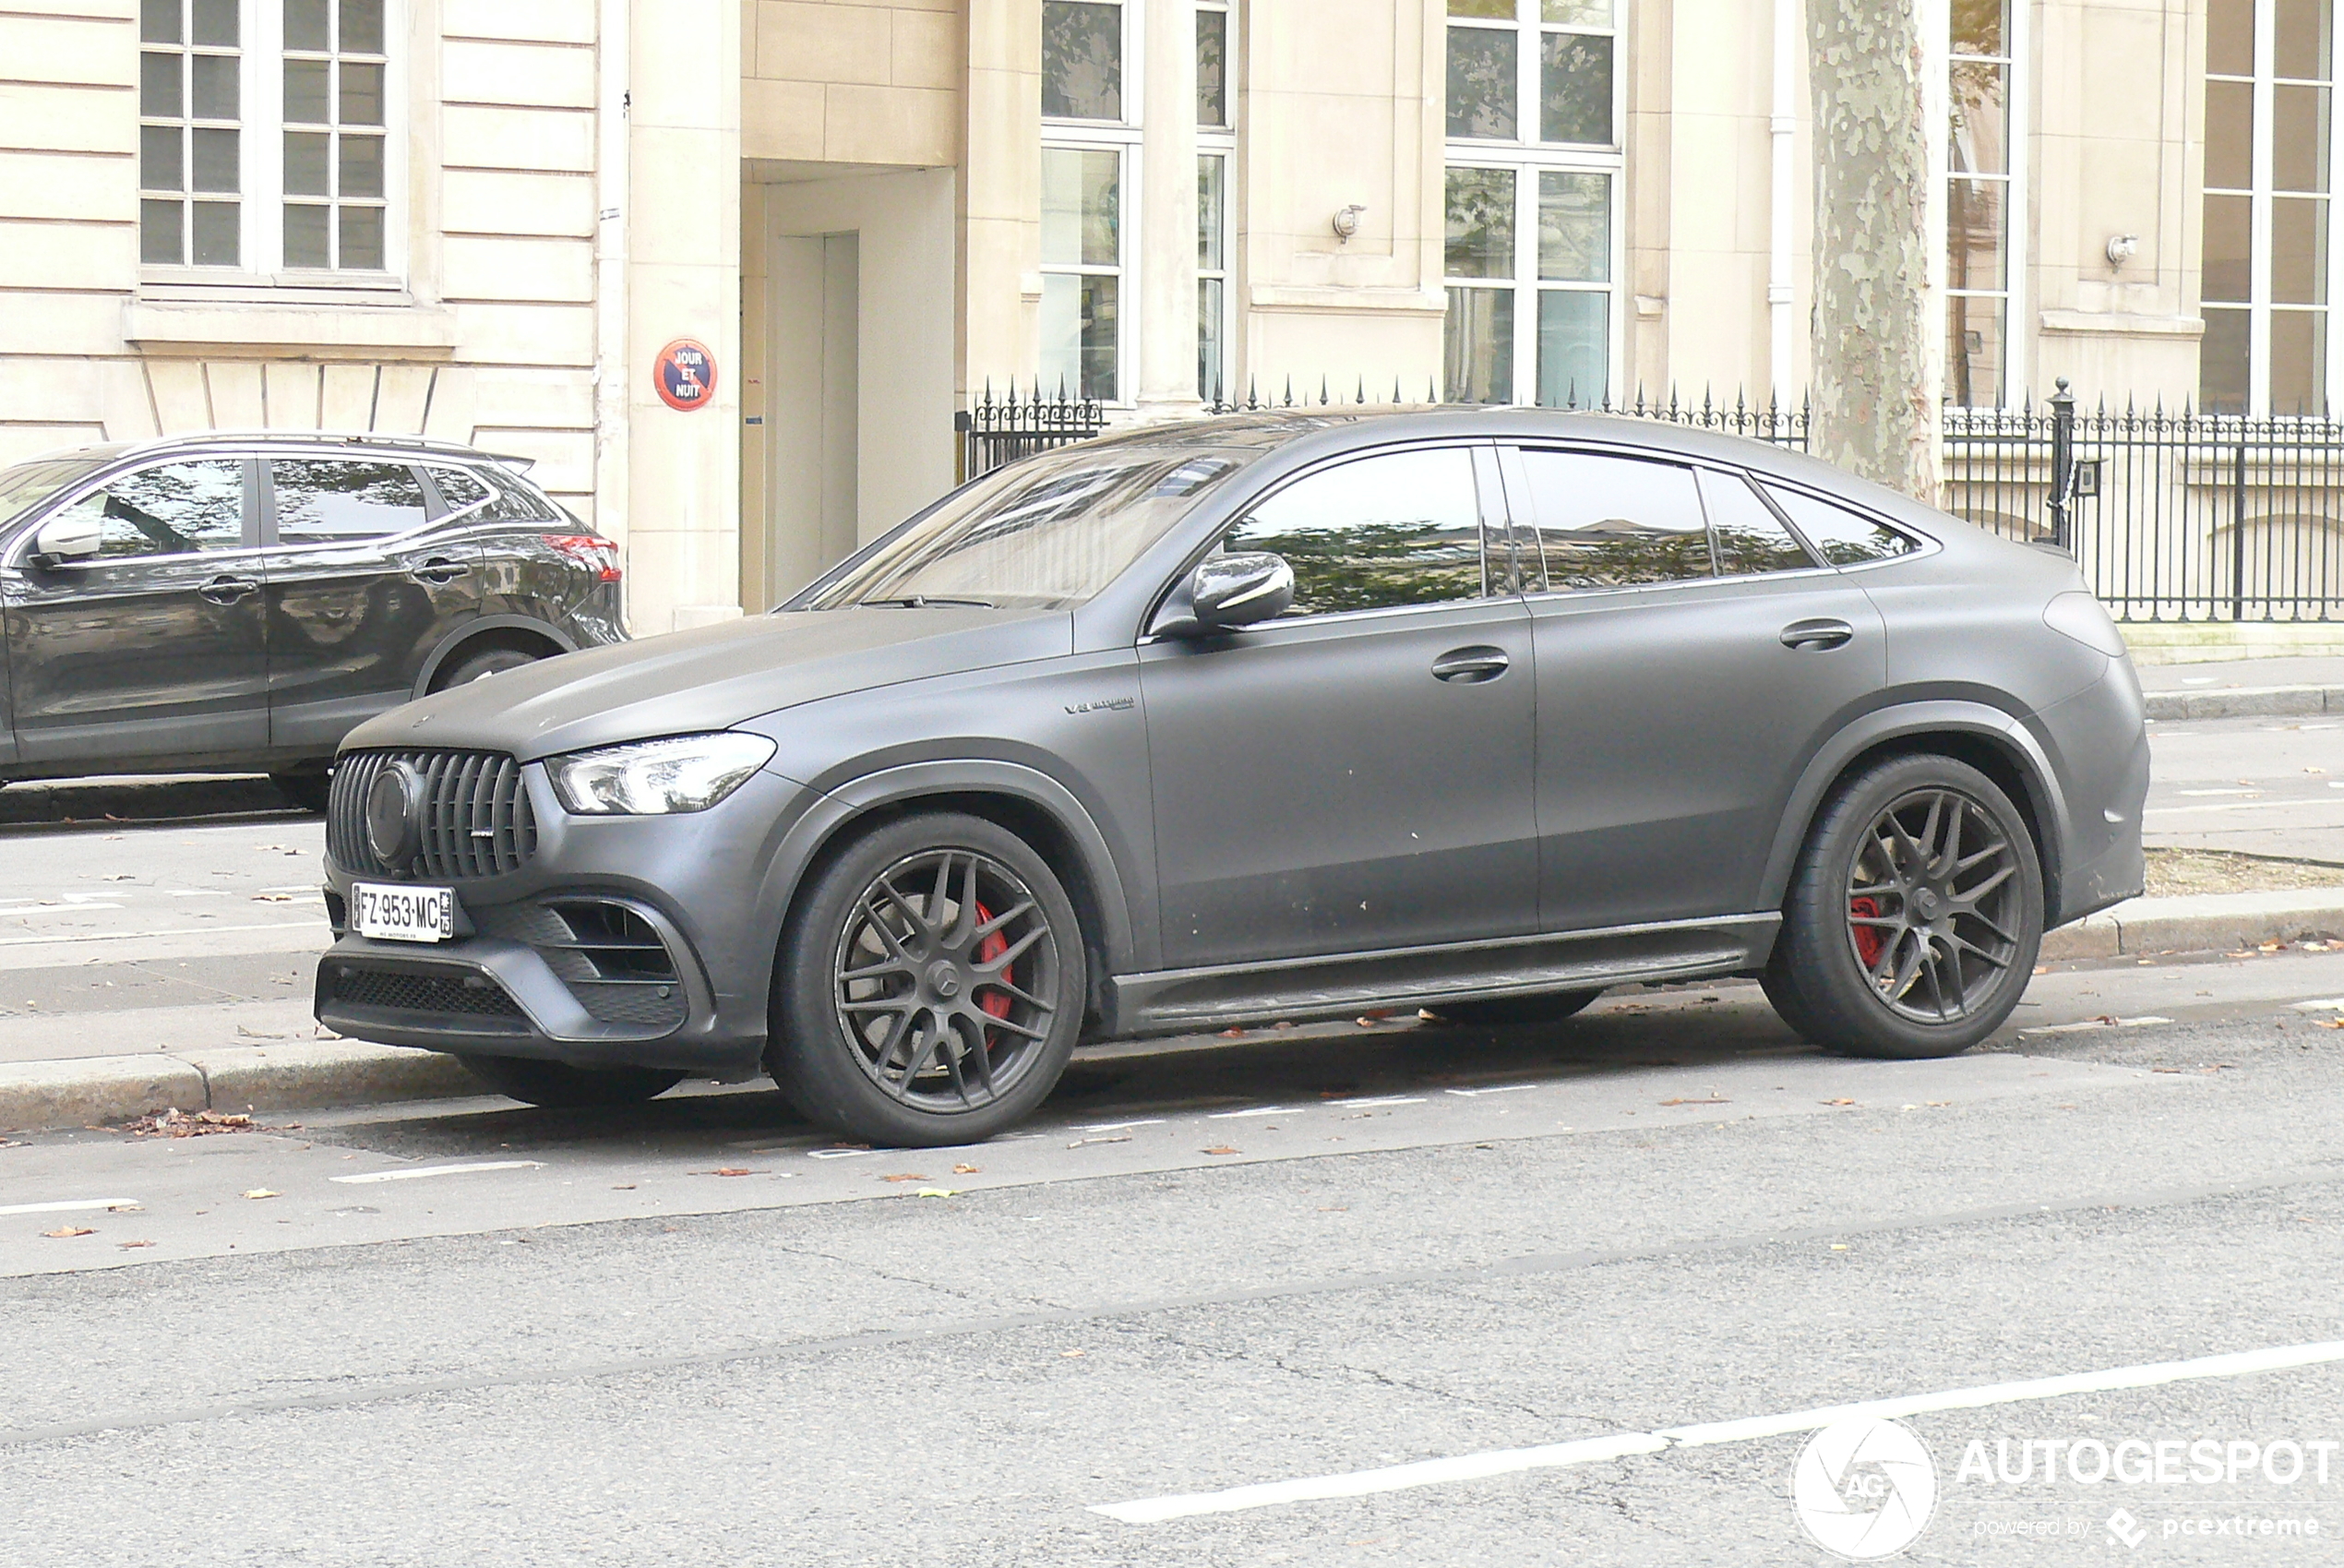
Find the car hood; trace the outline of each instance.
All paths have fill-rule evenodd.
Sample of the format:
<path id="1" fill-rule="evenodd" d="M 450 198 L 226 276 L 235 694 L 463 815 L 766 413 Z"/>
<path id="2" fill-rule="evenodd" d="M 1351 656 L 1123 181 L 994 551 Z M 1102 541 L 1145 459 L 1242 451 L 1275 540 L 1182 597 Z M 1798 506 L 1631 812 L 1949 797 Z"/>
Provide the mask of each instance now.
<path id="1" fill-rule="evenodd" d="M 1063 612 L 946 607 L 861 607 L 761 616 L 584 652 L 518 668 L 397 708 L 359 726 L 343 742 L 344 749 L 408 746 L 508 751 L 523 761 L 594 746 L 726 728 L 799 703 L 929 676 L 1068 654 L 1072 646 L 1072 618 Z"/>

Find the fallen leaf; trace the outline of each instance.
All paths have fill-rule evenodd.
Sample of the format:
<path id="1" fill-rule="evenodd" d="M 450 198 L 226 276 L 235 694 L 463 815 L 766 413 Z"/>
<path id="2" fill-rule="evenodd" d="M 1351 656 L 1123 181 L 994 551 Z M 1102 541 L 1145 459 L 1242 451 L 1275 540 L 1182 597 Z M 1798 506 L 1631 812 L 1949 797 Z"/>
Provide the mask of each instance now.
<path id="1" fill-rule="evenodd" d="M 923 1173 L 901 1173 L 883 1176 L 879 1179 L 886 1182 L 896 1183 L 917 1181 L 925 1181 L 928 1179 Z"/>
<path id="2" fill-rule="evenodd" d="M 1116 1143 L 1132 1141 L 1129 1134 L 1092 1137 L 1082 1139 L 1069 1144 L 1068 1149 L 1075 1149 L 1093 1144 Z"/>
<path id="3" fill-rule="evenodd" d="M 1841 1107 L 1854 1106 L 1856 1103 L 1852 1098 L 1836 1098 L 1818 1103 L 1827 1106 Z"/>
<path id="4" fill-rule="evenodd" d="M 1693 1105 L 1719 1105 L 1732 1103 L 1728 1100 L 1715 1095 L 1705 1098 L 1674 1098 L 1658 1102 L 1662 1107 L 1675 1107 Z"/>
<path id="5" fill-rule="evenodd" d="M 1059 1353 L 1062 1359 L 1076 1359 L 1084 1357 L 1087 1352 L 1079 1348 L 1064 1350 Z"/>
<path id="6" fill-rule="evenodd" d="M 281 1194 L 278 1191 L 262 1188 L 245 1190 L 240 1195 L 246 1200 L 258 1200 L 270 1199 Z"/>
<path id="7" fill-rule="evenodd" d="M 2115 1014 L 2100 1014 L 2090 1021 L 2103 1025 L 2115 1026 L 2121 1022 Z"/>
<path id="8" fill-rule="evenodd" d="M 972 1165 L 963 1163 L 954 1165 L 952 1168 L 954 1174 L 975 1174 L 980 1173 L 980 1168 Z"/>
<path id="9" fill-rule="evenodd" d="M 1338 1212 L 1348 1212 L 1348 1205 L 1333 1205 L 1332 1206 L 1320 1206 L 1317 1212 L 1326 1213 Z"/>
<path id="10" fill-rule="evenodd" d="M 294 895 L 281 893 L 258 893 L 252 896 L 252 902 L 264 902 L 275 904 L 294 902 Z"/>
<path id="11" fill-rule="evenodd" d="M 1219 1037 L 1229 1039 L 1241 1038 L 1249 1032 L 1245 1029 L 1234 1027 L 1219 1032 Z"/>
<path id="12" fill-rule="evenodd" d="M 949 1199 L 960 1194 L 954 1190 L 937 1188 L 924 1188 L 916 1191 L 914 1196 L 921 1198 Z"/>
<path id="13" fill-rule="evenodd" d="M 143 1249 L 151 1248 L 156 1245 L 152 1240 L 145 1239 L 126 1240 L 116 1244 L 119 1248 L 126 1250 Z"/>
<path id="14" fill-rule="evenodd" d="M 759 1173 L 747 1167 L 718 1167 L 708 1173 L 720 1177 L 742 1177 Z"/>
<path id="15" fill-rule="evenodd" d="M 1830 1245 L 1830 1250 L 1840 1251 L 1845 1251 L 1849 1250 L 1848 1244 L 1835 1243 Z"/>
<path id="16" fill-rule="evenodd" d="M 629 1183 L 628 1184 L 616 1184 L 609 1190 L 617 1191 L 636 1191 L 636 1184 Z"/>
<path id="17" fill-rule="evenodd" d="M 94 1229 L 90 1227 L 67 1226 L 41 1233 L 45 1237 L 55 1239 L 66 1239 L 95 1234 Z"/>
<path id="18" fill-rule="evenodd" d="M 1205 1148 L 1202 1152 L 1210 1155 L 1230 1155 L 1239 1154 L 1239 1150 L 1232 1146 L 1225 1145 L 1217 1145 Z"/>
<path id="19" fill-rule="evenodd" d="M 2315 766 L 2307 766 L 2302 770 L 2306 774 L 2322 775 L 2326 773 L 2327 770 L 2324 768 Z"/>
<path id="20" fill-rule="evenodd" d="M 2317 1021 L 2317 1026 L 2337 1030 L 2344 1030 L 2344 1019 Z"/>
<path id="21" fill-rule="evenodd" d="M 2171 1067 L 2156 1067 L 2151 1069 L 2153 1073 L 2180 1074 L 2183 1070 Z"/>

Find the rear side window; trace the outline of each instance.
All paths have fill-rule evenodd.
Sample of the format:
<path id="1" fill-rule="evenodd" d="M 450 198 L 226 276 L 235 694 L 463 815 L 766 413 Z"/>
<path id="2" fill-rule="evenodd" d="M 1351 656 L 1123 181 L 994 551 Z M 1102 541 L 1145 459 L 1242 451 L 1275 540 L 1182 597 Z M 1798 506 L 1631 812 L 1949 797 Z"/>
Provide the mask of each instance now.
<path id="1" fill-rule="evenodd" d="M 1766 484 L 1765 491 L 1828 561 L 1836 566 L 1858 565 L 1907 554 L 1919 548 L 1917 541 L 1851 509 L 1799 492 Z"/>
<path id="2" fill-rule="evenodd" d="M 472 470 L 433 465 L 429 473 L 450 513 L 461 513 L 467 521 L 544 521 L 552 514 L 532 496 L 518 485 L 498 486 Z"/>
<path id="3" fill-rule="evenodd" d="M 1525 449 L 1521 454 L 1530 504 L 1517 512 L 1518 524 L 1526 513 L 1549 591 L 1599 589 L 1706 578 L 1713 574 L 1707 523 L 1691 470 L 1674 464 L 1587 453 Z"/>
<path id="4" fill-rule="evenodd" d="M 1479 509 L 1471 458 L 1465 449 L 1446 448 L 1381 453 L 1355 459 L 1309 475 L 1269 496 L 1223 538 L 1222 547 L 1230 553 L 1270 551 L 1286 557 L 1296 574 L 1296 594 L 1289 615 L 1316 615 L 1445 603 L 1482 597 L 1485 589 Z"/>
<path id="5" fill-rule="evenodd" d="M 420 479 L 405 463 L 339 460 L 278 460 L 269 461 L 279 541 L 287 544 L 340 543 L 384 536 L 419 526 L 427 512 Z"/>
<path id="6" fill-rule="evenodd" d="M 244 463 L 235 460 L 208 460 L 168 463 L 118 476 L 103 489 L 75 501 L 66 513 L 93 516 L 100 527 L 100 560 L 114 560 L 238 549 L 244 543 Z"/>
<path id="7" fill-rule="evenodd" d="M 1714 533 L 1718 572 L 1725 576 L 1742 576 L 1811 569 L 1815 564 L 1781 521 L 1742 478 L 1704 468 L 1698 478 Z"/>

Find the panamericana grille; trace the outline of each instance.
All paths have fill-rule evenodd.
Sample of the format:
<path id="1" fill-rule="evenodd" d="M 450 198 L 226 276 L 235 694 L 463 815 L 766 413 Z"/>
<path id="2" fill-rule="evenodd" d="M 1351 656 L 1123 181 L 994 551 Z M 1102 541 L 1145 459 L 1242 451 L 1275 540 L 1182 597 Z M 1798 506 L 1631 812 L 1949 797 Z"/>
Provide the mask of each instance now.
<path id="1" fill-rule="evenodd" d="M 404 1012 L 451 1014 L 519 1019 L 523 1016 L 518 1004 L 504 988 L 490 979 L 338 967 L 329 976 L 329 1000 L 350 1007 Z"/>
<path id="2" fill-rule="evenodd" d="M 353 873 L 454 880 L 505 875 L 524 867 L 533 856 L 538 834 L 520 764 L 503 753 L 434 749 L 384 750 L 346 753 L 335 766 L 328 810 L 328 849 L 337 864 Z M 401 760 L 415 770 L 425 782 L 419 852 L 410 866 L 382 865 L 371 850 L 365 829 L 367 794 L 383 769 Z"/>

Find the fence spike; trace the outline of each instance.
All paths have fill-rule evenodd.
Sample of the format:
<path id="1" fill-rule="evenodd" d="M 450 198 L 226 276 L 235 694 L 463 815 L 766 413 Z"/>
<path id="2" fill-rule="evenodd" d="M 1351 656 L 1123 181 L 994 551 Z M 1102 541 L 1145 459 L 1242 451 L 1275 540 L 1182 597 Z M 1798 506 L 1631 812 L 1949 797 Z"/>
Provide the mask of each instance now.
<path id="1" fill-rule="evenodd" d="M 1356 402 L 1360 405 L 1364 405 L 1366 401 L 1363 373 L 1358 377 Z"/>
<path id="2" fill-rule="evenodd" d="M 1329 384 L 1327 377 L 1322 373 L 1320 406 L 1324 407 L 1329 405 Z"/>
<path id="3" fill-rule="evenodd" d="M 1437 383 L 1434 377 L 1429 374 L 1428 380 L 1428 394 L 1427 402 L 1429 406 L 1438 406 L 1441 401 L 1438 394 Z"/>

